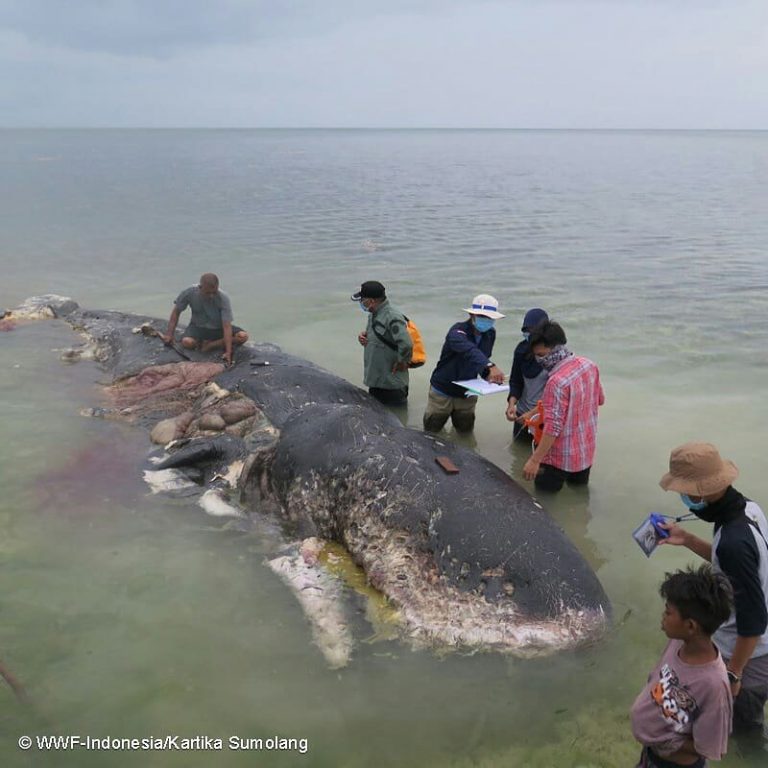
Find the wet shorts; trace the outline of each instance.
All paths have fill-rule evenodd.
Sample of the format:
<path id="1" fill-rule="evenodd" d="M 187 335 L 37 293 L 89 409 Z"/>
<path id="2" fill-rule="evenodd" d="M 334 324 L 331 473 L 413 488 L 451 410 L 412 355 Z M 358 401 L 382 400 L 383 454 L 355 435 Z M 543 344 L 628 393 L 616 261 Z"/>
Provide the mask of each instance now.
<path id="1" fill-rule="evenodd" d="M 219 328 L 215 329 L 211 328 L 202 328 L 189 324 L 181 336 L 185 337 L 192 338 L 199 342 L 202 341 L 215 341 L 223 338 L 223 329 Z M 235 335 L 244 329 L 232 324 L 232 334 Z"/>

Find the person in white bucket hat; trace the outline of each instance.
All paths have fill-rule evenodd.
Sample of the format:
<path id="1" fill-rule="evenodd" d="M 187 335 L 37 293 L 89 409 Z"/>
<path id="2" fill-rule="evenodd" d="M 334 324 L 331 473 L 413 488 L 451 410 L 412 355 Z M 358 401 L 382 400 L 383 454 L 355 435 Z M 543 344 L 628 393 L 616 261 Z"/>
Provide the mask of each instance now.
<path id="1" fill-rule="evenodd" d="M 493 320 L 504 318 L 506 316 L 498 311 L 498 301 L 492 296 L 488 294 L 481 294 L 474 297 L 472 301 L 471 307 L 463 309 L 472 316 L 482 316 L 487 317 Z"/>
<path id="2" fill-rule="evenodd" d="M 476 396 L 467 397 L 465 388 L 455 385 L 453 381 L 471 379 L 479 376 L 493 383 L 503 384 L 505 374 L 491 360 L 496 334 L 494 326 L 496 320 L 503 318 L 504 314 L 498 311 L 499 301 L 489 294 L 479 294 L 473 298 L 470 306 L 463 309 L 470 315 L 467 320 L 453 325 L 447 333 L 439 360 L 431 376 L 427 407 L 423 419 L 424 430 L 434 432 L 441 430 L 449 418 L 457 431 L 472 431 L 475 419 Z"/>

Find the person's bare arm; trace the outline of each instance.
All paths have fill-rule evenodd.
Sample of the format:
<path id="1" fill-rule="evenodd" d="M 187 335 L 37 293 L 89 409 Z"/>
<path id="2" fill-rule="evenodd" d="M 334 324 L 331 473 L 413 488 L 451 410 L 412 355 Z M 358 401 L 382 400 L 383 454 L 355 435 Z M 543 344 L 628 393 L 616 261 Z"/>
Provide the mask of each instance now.
<path id="1" fill-rule="evenodd" d="M 223 357 L 227 365 L 232 364 L 232 323 L 228 321 L 222 322 L 223 334 L 224 350 Z"/>
<path id="2" fill-rule="evenodd" d="M 169 344 L 173 341 L 176 328 L 180 315 L 181 314 L 175 304 L 170 316 L 167 329 L 166 334 L 161 334 L 161 338 L 165 344 Z"/>
<path id="3" fill-rule="evenodd" d="M 524 466 L 523 471 L 523 475 L 526 480 L 534 480 L 539 471 L 540 465 L 542 460 L 547 454 L 557 438 L 555 435 L 544 433 L 541 440 L 533 453 Z"/>
<path id="4" fill-rule="evenodd" d="M 735 642 L 733 653 L 727 664 L 727 669 L 733 672 L 741 678 L 744 668 L 752 655 L 761 636 L 738 636 Z M 736 682 L 730 682 L 732 696 L 735 698 L 738 694 L 741 688 L 741 681 Z"/>
<path id="5" fill-rule="evenodd" d="M 711 563 L 712 555 L 712 547 L 711 543 L 704 540 L 693 534 L 689 531 L 678 525 L 673 523 L 661 523 L 661 527 L 666 529 L 669 533 L 668 537 L 659 539 L 659 544 L 667 544 L 675 546 L 684 546 L 705 560 Z"/>

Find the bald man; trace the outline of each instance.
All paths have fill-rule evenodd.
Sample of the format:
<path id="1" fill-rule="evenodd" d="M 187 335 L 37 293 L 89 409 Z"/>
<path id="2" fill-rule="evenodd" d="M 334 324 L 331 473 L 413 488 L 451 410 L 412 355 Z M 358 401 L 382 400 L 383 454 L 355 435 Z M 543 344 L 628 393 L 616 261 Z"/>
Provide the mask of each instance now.
<path id="1" fill-rule="evenodd" d="M 214 273 L 206 273 L 201 276 L 199 284 L 183 290 L 175 300 L 173 309 L 170 316 L 166 334 L 161 336 L 166 345 L 172 342 L 180 315 L 188 306 L 191 310 L 191 320 L 182 337 L 182 346 L 187 349 L 199 349 L 204 352 L 223 348 L 223 359 L 227 365 L 231 365 L 233 346 L 242 344 L 249 339 L 244 329 L 232 324 L 233 316 L 229 297 L 219 290 L 219 279 Z"/>

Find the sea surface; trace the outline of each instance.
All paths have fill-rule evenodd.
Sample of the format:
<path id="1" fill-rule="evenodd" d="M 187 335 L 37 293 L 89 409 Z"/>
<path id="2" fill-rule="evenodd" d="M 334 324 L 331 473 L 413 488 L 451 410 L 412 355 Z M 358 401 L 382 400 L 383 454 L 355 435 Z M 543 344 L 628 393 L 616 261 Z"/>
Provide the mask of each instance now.
<path id="1" fill-rule="evenodd" d="M 494 361 L 508 369 L 525 310 L 541 305 L 566 329 L 571 349 L 598 362 L 607 397 L 600 415 L 597 457 L 588 491 L 567 489 L 543 503 L 597 572 L 613 603 L 616 624 L 605 639 L 592 647 L 529 662 L 492 654 L 436 655 L 378 635 L 352 600 L 357 647 L 349 667 L 329 670 L 295 599 L 263 563 L 270 546 L 258 528 L 244 533 L 187 501 L 153 496 L 140 475 L 149 437 L 137 427 L 80 416 L 81 409 L 97 404 L 106 375 L 91 362 L 62 363 L 59 352 L 79 340 L 61 321 L 24 324 L 0 335 L 0 659 L 26 687 L 31 703 L 23 708 L 0 683 L 0 763 L 4 766 L 362 766 L 401 767 L 630 766 L 639 752 L 629 729 L 628 710 L 664 646 L 658 587 L 666 572 L 695 561 L 689 551 L 665 546 L 646 559 L 630 534 L 649 512 L 680 513 L 680 500 L 657 486 L 672 447 L 691 439 L 712 441 L 741 468 L 736 487 L 768 509 L 765 439 L 768 411 L 768 132 L 246 130 L 0 131 L 0 309 L 47 292 L 71 296 L 84 307 L 118 309 L 167 318 L 175 295 L 208 270 L 218 273 L 240 323 L 255 340 L 271 341 L 361 385 L 362 352 L 355 339 L 366 319 L 348 296 L 366 279 L 382 280 L 391 298 L 422 329 L 430 361 L 412 374 L 406 423 L 419 429 L 431 370 L 446 331 L 477 292 L 496 295 L 503 309 Z M 207 736 L 224 740 L 222 751 L 18 750 L 17 739 L 26 734 L 128 738 Z M 475 437 L 462 441 L 519 480 L 528 449 L 512 441 L 501 395 L 479 401 Z M 308 739 L 307 753 L 229 750 L 228 737 Z M 732 740 L 724 766 L 764 766 L 767 758 Z M 690 523 L 703 536 L 708 526 Z"/>

